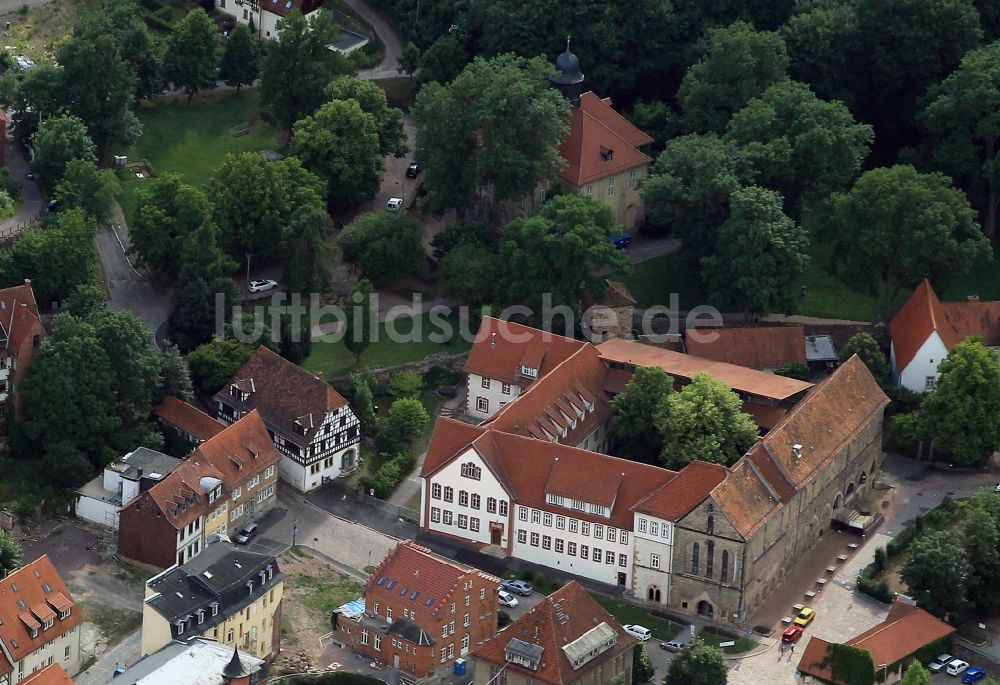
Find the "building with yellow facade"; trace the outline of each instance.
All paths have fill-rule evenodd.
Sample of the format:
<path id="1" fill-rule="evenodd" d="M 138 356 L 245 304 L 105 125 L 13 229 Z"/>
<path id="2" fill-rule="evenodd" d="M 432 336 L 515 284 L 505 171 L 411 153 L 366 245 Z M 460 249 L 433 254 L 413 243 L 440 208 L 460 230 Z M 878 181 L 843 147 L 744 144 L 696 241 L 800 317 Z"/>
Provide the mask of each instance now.
<path id="1" fill-rule="evenodd" d="M 274 557 L 248 551 L 223 540 L 209 543 L 204 551 L 183 565 L 175 565 L 147 581 L 143 611 L 141 650 L 143 656 L 156 652 L 173 641 L 200 637 L 213 640 L 261 659 L 268 660 L 276 656 L 280 649 L 281 604 L 284 578 Z"/>

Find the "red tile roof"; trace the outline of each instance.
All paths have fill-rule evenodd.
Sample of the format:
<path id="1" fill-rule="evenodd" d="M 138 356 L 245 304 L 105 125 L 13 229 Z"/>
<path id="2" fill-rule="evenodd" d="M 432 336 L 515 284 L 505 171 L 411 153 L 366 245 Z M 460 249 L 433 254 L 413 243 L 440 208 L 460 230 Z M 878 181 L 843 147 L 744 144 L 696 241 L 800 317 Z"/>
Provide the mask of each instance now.
<path id="1" fill-rule="evenodd" d="M 467 446 L 483 433 L 482 428 L 440 415 L 436 422 L 421 471 L 421 477 L 425 477 L 456 455 L 461 449 Z"/>
<path id="2" fill-rule="evenodd" d="M 190 404 L 171 396 L 167 396 L 154 412 L 161 420 L 199 440 L 207 440 L 223 430 L 225 425 L 211 416 Z"/>
<path id="3" fill-rule="evenodd" d="M 816 473 L 845 448 L 858 432 L 869 425 L 873 416 L 882 411 L 889 400 L 861 360 L 855 355 L 839 367 L 791 410 L 784 421 L 767 433 L 762 440 L 764 447 L 793 485 L 799 487 L 814 477 Z M 793 448 L 796 444 L 801 445 L 800 454 L 796 457 Z"/>
<path id="4" fill-rule="evenodd" d="M 310 443 L 329 412 L 336 410 L 348 403 L 328 382 L 292 363 L 262 345 L 227 385 L 215 395 L 215 399 L 245 412 L 256 409 L 269 427 L 284 438 L 301 447 Z M 248 400 L 244 401 L 230 393 L 231 384 L 241 384 L 251 389 Z M 304 434 L 298 426 L 306 426 Z"/>
<path id="5" fill-rule="evenodd" d="M 914 605 L 906 603 L 897 597 L 884 621 L 845 643 L 868 651 L 877 670 L 887 665 L 892 665 L 909 657 L 925 646 L 956 632 L 953 627 Z M 840 683 L 824 664 L 831 642 L 812 637 L 798 665 L 798 671 L 836 683 Z"/>
<path id="6" fill-rule="evenodd" d="M 685 330 L 685 345 L 688 353 L 702 358 L 760 370 L 773 368 L 792 363 L 807 364 L 804 328 L 799 326 L 787 327 L 768 327 L 689 329 Z M 699 341 L 700 338 L 715 338 L 710 342 Z"/>
<path id="7" fill-rule="evenodd" d="M 642 499 L 633 506 L 633 511 L 646 514 L 667 520 L 676 521 L 689 513 L 710 495 L 708 494 L 726 478 L 727 471 L 723 466 L 695 460 L 687 465 L 674 477 Z"/>
<path id="8" fill-rule="evenodd" d="M 722 362 L 708 360 L 692 355 L 679 353 L 645 344 L 615 338 L 596 346 L 603 359 L 608 361 L 632 366 L 659 367 L 674 377 L 689 380 L 697 373 L 704 372 L 738 392 L 779 400 L 788 399 L 811 388 L 813 384 L 798 380 Z"/>
<path id="9" fill-rule="evenodd" d="M 203 478 L 214 478 L 224 483 L 226 496 L 244 481 L 278 463 L 281 459 L 258 412 L 254 410 L 199 446 L 174 470 L 140 497 L 135 498 L 123 510 L 123 516 L 132 507 L 138 508 L 144 496 L 152 500 L 170 524 L 178 530 L 211 509 L 206 489 L 202 484 Z"/>
<path id="10" fill-rule="evenodd" d="M 983 337 L 985 344 L 993 346 L 1000 345 L 1000 301 L 987 301 L 941 302 L 928 280 L 924 279 L 890 323 L 890 330 L 897 368 L 901 371 L 910 363 L 929 336 L 936 330 L 949 351 L 963 339 L 975 335 Z"/>
<path id="11" fill-rule="evenodd" d="M 539 370 L 539 378 L 587 344 L 582 342 L 519 324 L 490 317 L 484 317 L 464 368 L 466 372 L 510 383 L 520 383 L 523 388 L 535 380 L 520 376 L 520 366 L 525 365 Z"/>
<path id="12" fill-rule="evenodd" d="M 506 668 L 525 679 L 550 685 L 564 685 L 582 680 L 581 675 L 633 648 L 636 639 L 625 632 L 621 625 L 575 581 L 571 581 L 544 599 L 536 606 L 474 652 L 471 658 L 500 666 L 507 664 L 505 652 L 510 640 L 516 639 L 541 647 L 541 659 L 538 669 L 534 671 L 511 662 Z M 562 648 L 577 639 L 603 622 L 618 634 L 618 640 L 613 646 L 575 670 Z"/>
<path id="13" fill-rule="evenodd" d="M 82 622 L 81 612 L 72 602 L 70 593 L 46 554 L 22 567 L 0 581 L 0 639 L 15 662 L 41 648 L 47 643 L 73 629 Z M 69 609 L 70 615 L 61 620 L 49 605 L 57 600 L 60 610 Z M 49 619 L 53 620 L 53 626 L 46 630 L 42 630 L 42 622 Z M 37 634 L 33 639 L 25 623 L 37 628 Z"/>
<path id="14" fill-rule="evenodd" d="M 728 476 L 711 493 L 712 498 L 724 515 L 744 539 L 749 539 L 774 511 L 779 508 L 781 503 L 778 495 L 751 461 L 743 457 L 730 468 Z"/>
<path id="15" fill-rule="evenodd" d="M 514 401 L 504 406 L 487 421 L 496 429 L 546 440 L 555 438 L 561 443 L 575 445 L 582 441 L 610 417 L 610 407 L 603 392 L 607 370 L 595 348 L 588 344 L 584 344 L 570 356 L 546 373 L 543 382 L 535 382 Z"/>
<path id="16" fill-rule="evenodd" d="M 19 681 L 18 685 L 73 685 L 74 681 L 59 663 L 54 663 L 31 674 L 23 680 Z"/>
<path id="17" fill-rule="evenodd" d="M 40 322 L 37 305 L 30 282 L 26 280 L 24 284 L 16 286 L 0 289 L 0 327 L 7 340 L 6 349 L 15 351 L 19 349 L 24 342 L 26 338 L 36 334 L 44 336 L 45 332 Z"/>
<path id="18" fill-rule="evenodd" d="M 566 181 L 578 187 L 602 178 L 651 163 L 653 159 L 639 150 L 639 146 L 653 142 L 651 138 L 629 122 L 612 108 L 609 101 L 603 100 L 590 91 L 582 95 L 580 106 L 573 109 L 570 121 L 570 133 L 560 146 L 560 153 L 567 164 L 561 174 Z M 608 151 L 612 151 L 610 158 L 606 158 Z"/>
<path id="19" fill-rule="evenodd" d="M 414 609 L 421 613 L 440 614 L 458 586 L 470 573 L 474 573 L 499 585 L 499 578 L 473 568 L 459 564 L 434 554 L 429 549 L 405 539 L 391 549 L 371 574 L 366 584 L 365 596 L 381 592 L 391 592 L 395 595 L 401 595 L 404 587 L 408 598 L 415 592 L 419 592 L 417 598 L 412 600 Z M 394 580 L 392 589 L 386 586 Z"/>

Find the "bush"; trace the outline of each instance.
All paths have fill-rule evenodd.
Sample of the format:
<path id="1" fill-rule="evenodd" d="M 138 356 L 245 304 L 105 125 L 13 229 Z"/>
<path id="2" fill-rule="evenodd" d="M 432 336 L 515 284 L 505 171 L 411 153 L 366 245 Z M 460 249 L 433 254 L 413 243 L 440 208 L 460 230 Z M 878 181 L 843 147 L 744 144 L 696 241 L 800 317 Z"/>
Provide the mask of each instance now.
<path id="1" fill-rule="evenodd" d="M 890 424 L 889 437 L 894 445 L 901 450 L 913 453 L 917 449 L 923 437 L 923 432 L 918 413 L 913 411 L 908 413 L 901 413 L 893 416 Z"/>
<path id="2" fill-rule="evenodd" d="M 506 611 L 500 610 L 498 614 L 498 629 L 501 629 L 512 623 L 512 619 Z"/>
<path id="3" fill-rule="evenodd" d="M 362 479 L 362 484 L 368 492 L 374 490 L 374 497 L 381 499 L 386 499 L 391 493 L 400 480 L 401 474 L 397 463 L 394 459 L 388 461 L 380 466 L 376 472 L 371 476 Z"/>
<path id="4" fill-rule="evenodd" d="M 20 198 L 21 186 L 17 179 L 14 177 L 9 168 L 3 167 L 0 171 L 0 188 L 15 201 Z"/>
<path id="5" fill-rule="evenodd" d="M 800 363 L 790 363 L 774 368 L 773 372 L 778 375 L 804 381 L 809 381 L 811 377 L 810 369 L 807 365 Z"/>
<path id="6" fill-rule="evenodd" d="M 389 387 L 389 393 L 395 398 L 418 397 L 423 387 L 423 378 L 415 371 L 405 371 L 395 375 L 391 380 Z"/>
<path id="7" fill-rule="evenodd" d="M 882 581 L 863 577 L 858 578 L 857 589 L 862 593 L 867 595 L 880 602 L 888 604 L 892 602 L 893 598 L 893 594 L 886 583 Z"/>
<path id="8" fill-rule="evenodd" d="M 423 378 L 425 387 L 435 389 L 444 386 L 456 386 L 461 384 L 464 377 L 462 373 L 450 370 L 444 366 L 434 365 L 425 372 Z"/>
<path id="9" fill-rule="evenodd" d="M 874 554 L 874 559 L 871 565 L 874 569 L 874 574 L 881 573 L 887 567 L 887 555 L 885 549 L 882 547 L 877 547 Z"/>

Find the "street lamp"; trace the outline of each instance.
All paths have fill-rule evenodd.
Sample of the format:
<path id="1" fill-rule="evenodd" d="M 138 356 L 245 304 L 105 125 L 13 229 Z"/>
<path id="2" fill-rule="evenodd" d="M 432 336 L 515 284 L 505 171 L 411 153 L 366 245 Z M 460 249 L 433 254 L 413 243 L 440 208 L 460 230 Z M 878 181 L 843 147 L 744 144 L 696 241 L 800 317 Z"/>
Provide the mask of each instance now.
<path id="1" fill-rule="evenodd" d="M 292 545 L 293 549 L 296 545 L 296 542 L 298 530 L 297 525 L 297 519 L 293 520 L 292 539 Z"/>

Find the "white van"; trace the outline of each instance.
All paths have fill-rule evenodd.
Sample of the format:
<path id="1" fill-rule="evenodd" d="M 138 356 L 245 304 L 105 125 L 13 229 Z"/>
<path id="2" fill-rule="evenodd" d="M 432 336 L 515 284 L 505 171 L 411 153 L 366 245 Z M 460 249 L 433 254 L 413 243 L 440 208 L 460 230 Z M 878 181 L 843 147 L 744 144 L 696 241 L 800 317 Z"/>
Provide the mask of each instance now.
<path id="1" fill-rule="evenodd" d="M 390 197 L 387 202 L 386 208 L 388 211 L 397 212 L 402 209 L 403 202 L 401 198 L 394 197 Z"/>

